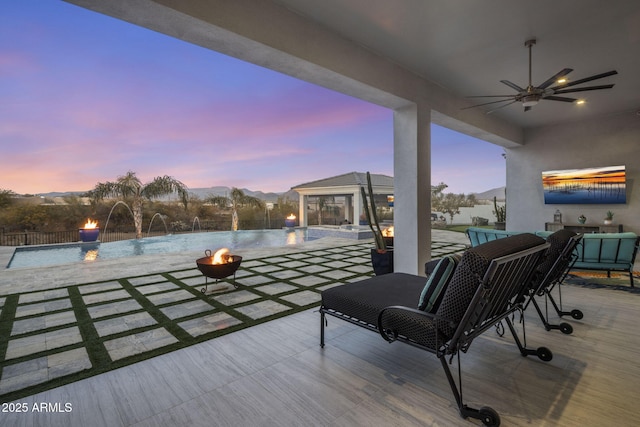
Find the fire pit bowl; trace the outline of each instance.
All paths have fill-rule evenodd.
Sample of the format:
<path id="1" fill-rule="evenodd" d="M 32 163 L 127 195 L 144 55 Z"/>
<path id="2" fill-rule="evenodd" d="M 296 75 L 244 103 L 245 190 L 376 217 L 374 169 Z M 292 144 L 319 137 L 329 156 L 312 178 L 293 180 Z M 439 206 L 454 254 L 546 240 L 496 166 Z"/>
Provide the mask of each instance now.
<path id="1" fill-rule="evenodd" d="M 207 256 L 197 259 L 196 261 L 198 269 L 202 272 L 202 274 L 210 278 L 218 279 L 222 279 L 234 274 L 241 264 L 242 257 L 237 255 L 230 255 L 231 262 L 220 264 L 213 264 L 213 256 Z"/>
<path id="2" fill-rule="evenodd" d="M 215 279 L 217 284 L 219 279 L 223 279 L 232 275 L 234 276 L 233 285 L 237 288 L 235 281 L 235 274 L 241 263 L 243 257 L 236 255 L 228 255 L 228 249 L 225 248 L 217 251 L 212 257 L 211 250 L 205 250 L 205 256 L 196 260 L 197 267 L 206 278 L 211 278 Z M 205 287 L 201 289 L 201 293 L 207 293 L 208 287 L 208 282 L 205 278 Z M 212 290 L 212 291 L 227 289 L 225 287 Z"/>
<path id="3" fill-rule="evenodd" d="M 79 231 L 80 238 L 82 242 L 94 242 L 97 240 L 100 231 L 99 228 L 80 228 Z"/>

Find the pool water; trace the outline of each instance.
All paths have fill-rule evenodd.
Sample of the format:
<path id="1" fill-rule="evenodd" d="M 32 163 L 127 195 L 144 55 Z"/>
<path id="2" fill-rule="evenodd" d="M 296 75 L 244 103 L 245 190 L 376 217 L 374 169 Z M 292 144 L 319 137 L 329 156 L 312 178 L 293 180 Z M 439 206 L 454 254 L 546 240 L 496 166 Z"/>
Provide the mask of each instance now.
<path id="1" fill-rule="evenodd" d="M 204 254 L 205 249 L 216 250 L 225 247 L 231 250 L 267 247 L 278 247 L 300 243 L 314 239 L 308 237 L 305 229 L 281 229 L 277 230 L 246 230 L 236 231 L 195 233 L 163 236 L 104 243 L 97 242 L 91 243 L 79 243 L 38 246 L 26 246 L 16 248 L 7 268 L 14 268 L 35 267 L 57 265 L 78 262 L 90 262 L 100 259 L 110 259 L 142 255 L 194 251 L 200 251 Z"/>

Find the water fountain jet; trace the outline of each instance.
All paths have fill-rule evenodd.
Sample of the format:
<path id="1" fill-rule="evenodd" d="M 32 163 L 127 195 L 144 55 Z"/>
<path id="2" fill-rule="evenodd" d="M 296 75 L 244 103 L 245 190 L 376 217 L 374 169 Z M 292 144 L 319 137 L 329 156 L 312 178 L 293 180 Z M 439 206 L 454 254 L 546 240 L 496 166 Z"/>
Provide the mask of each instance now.
<path id="1" fill-rule="evenodd" d="M 120 204 L 126 206 L 129 211 L 134 219 L 134 224 L 135 222 L 135 217 L 132 210 L 131 209 L 124 201 L 117 201 L 112 207 L 108 215 L 108 217 L 104 227 L 103 234 L 105 238 L 105 242 L 106 240 L 106 234 L 107 228 L 110 218 L 111 215 L 116 206 Z"/>
<path id="2" fill-rule="evenodd" d="M 157 212 L 157 213 L 154 214 L 150 222 L 148 230 L 147 237 L 149 237 L 153 221 L 157 215 L 158 216 L 159 216 L 163 223 L 165 228 L 165 232 L 167 235 L 169 234 L 167 225 L 164 218 L 164 215 L 161 214 Z"/>

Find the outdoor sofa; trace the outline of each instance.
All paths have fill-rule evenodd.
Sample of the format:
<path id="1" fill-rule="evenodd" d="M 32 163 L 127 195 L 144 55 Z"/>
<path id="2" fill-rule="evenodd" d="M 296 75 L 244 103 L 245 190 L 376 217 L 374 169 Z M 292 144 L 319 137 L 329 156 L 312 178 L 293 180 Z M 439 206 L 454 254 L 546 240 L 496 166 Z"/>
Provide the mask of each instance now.
<path id="1" fill-rule="evenodd" d="M 611 271 L 621 271 L 629 273 L 630 286 L 634 287 L 633 267 L 640 242 L 640 237 L 632 232 L 623 232 L 619 233 L 596 233 L 584 234 L 581 242 L 577 247 L 575 251 L 576 258 L 572 270 L 593 270 L 606 271 L 609 278 Z M 473 247 L 482 243 L 521 233 L 516 231 L 508 231 L 487 229 L 475 227 L 470 227 L 465 231 Z M 538 231 L 533 234 L 546 238 L 553 233 L 546 231 Z"/>
<path id="2" fill-rule="evenodd" d="M 536 354 L 541 360 L 551 360 L 551 353 L 545 348 L 530 350 L 523 347 L 513 327 L 510 316 L 523 309 L 524 296 L 528 291 L 528 284 L 550 245 L 541 238 L 527 232 L 470 248 L 458 260 L 453 257 L 445 257 L 429 279 L 420 276 L 396 272 L 322 290 L 320 344 L 324 348 L 326 315 L 333 316 L 380 334 L 386 341 L 406 343 L 434 354 L 441 362 L 461 416 L 479 419 L 487 426 L 498 426 L 501 418 L 491 407 L 473 409 L 463 402 L 460 389 L 462 377 L 460 352 L 466 352 L 475 338 L 503 320 L 507 322 L 522 355 Z M 449 365 L 454 355 L 458 358 L 458 383 L 454 380 Z"/>

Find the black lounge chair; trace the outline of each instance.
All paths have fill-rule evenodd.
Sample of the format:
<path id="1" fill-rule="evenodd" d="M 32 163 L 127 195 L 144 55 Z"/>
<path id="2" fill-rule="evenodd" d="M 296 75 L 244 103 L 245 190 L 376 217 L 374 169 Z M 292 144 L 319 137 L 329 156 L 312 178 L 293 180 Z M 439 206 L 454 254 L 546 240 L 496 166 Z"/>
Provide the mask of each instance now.
<path id="1" fill-rule="evenodd" d="M 577 257 L 575 251 L 583 236 L 568 230 L 560 230 L 548 236 L 547 241 L 550 245 L 541 264 L 537 268 L 531 283 L 529 297 L 524 306 L 525 310 L 532 302 L 546 330 L 559 330 L 565 334 L 573 333 L 573 327 L 568 323 L 551 324 L 549 320 L 549 313 L 547 301 L 550 301 L 558 316 L 562 317 L 568 315 L 578 320 L 584 318 L 581 310 L 575 309 L 568 311 L 562 310 L 562 303 L 561 284 L 568 274 Z M 545 296 L 545 314 L 535 298 Z M 556 286 L 558 290 L 559 304 L 553 299 L 552 291 Z"/>
<path id="2" fill-rule="evenodd" d="M 416 309 L 426 281 L 424 277 L 402 273 L 392 273 L 328 289 L 322 292 L 320 344 L 324 348 L 326 315 L 330 315 L 379 333 L 386 340 L 403 342 L 435 354 L 440 360 L 462 417 L 480 419 L 486 426 L 499 426 L 500 418 L 496 411 L 488 407 L 474 409 L 464 404 L 462 393 L 462 375 L 460 367 L 460 351 L 466 352 L 474 338 L 504 319 L 508 323 L 523 356 L 535 353 L 543 360 L 550 360 L 550 352 L 543 347 L 534 352 L 523 348 L 511 324 L 510 315 L 523 308 L 522 303 L 533 274 L 549 244 L 535 235 L 525 233 L 486 243 L 467 250 L 454 270 L 438 306 L 430 312 Z M 447 362 L 447 356 L 458 356 L 458 384 L 454 379 Z"/>

